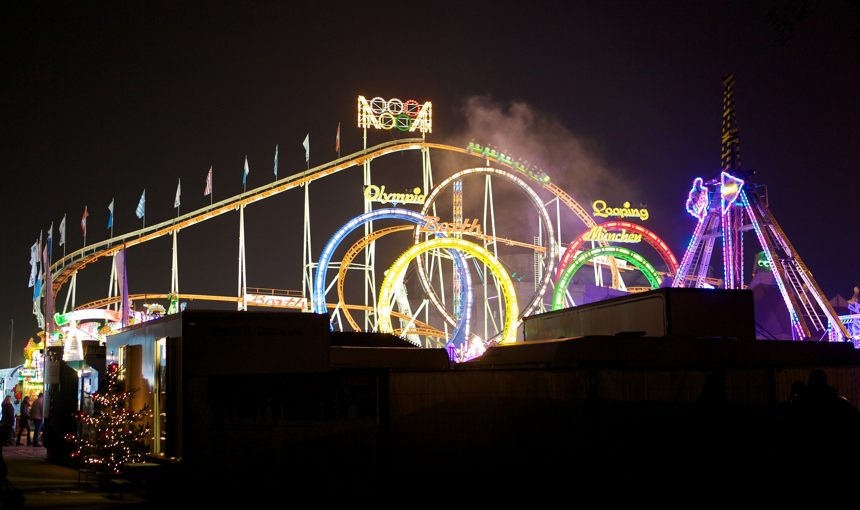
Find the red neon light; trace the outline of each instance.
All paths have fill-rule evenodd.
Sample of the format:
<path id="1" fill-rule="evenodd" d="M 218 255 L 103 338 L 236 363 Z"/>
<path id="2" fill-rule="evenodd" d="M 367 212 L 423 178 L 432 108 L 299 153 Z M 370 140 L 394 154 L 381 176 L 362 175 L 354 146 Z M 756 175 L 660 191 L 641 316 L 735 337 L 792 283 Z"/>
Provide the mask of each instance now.
<path id="1" fill-rule="evenodd" d="M 607 230 L 617 230 L 626 229 L 642 235 L 646 242 L 656 249 L 666 264 L 670 271 L 671 277 L 678 273 L 679 265 L 674 255 L 665 243 L 654 233 L 641 225 L 623 221 L 613 221 L 599 224 L 597 225 Z M 557 271 L 557 275 L 556 283 L 577 252 L 585 242 L 584 238 L 590 231 L 590 229 L 584 232 L 571 243 L 562 256 Z"/>

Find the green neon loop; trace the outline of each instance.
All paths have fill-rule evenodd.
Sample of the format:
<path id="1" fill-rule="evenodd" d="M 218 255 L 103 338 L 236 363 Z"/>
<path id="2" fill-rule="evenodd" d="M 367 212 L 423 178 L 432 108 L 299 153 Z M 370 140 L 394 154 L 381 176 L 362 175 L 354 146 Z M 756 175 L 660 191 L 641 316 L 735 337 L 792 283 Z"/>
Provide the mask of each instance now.
<path id="1" fill-rule="evenodd" d="M 397 128 L 401 131 L 407 131 L 411 128 L 413 119 L 408 115 L 404 113 L 400 113 L 395 119 L 395 124 Z M 405 119 L 402 123 L 401 119 Z"/>
<path id="2" fill-rule="evenodd" d="M 626 248 L 615 246 L 608 246 L 595 248 L 578 254 L 565 269 L 558 281 L 553 296 L 553 303 L 552 310 L 564 309 L 565 303 L 565 293 L 574 273 L 591 259 L 603 255 L 619 258 L 631 263 L 647 277 L 653 289 L 659 288 L 662 278 L 651 264 L 639 254 Z"/>

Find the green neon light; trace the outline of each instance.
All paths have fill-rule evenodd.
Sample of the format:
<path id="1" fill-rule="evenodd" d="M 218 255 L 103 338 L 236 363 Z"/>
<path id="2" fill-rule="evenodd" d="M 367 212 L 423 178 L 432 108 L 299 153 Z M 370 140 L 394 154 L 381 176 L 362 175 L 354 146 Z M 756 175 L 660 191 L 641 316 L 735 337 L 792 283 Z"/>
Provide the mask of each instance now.
<path id="1" fill-rule="evenodd" d="M 586 263 L 596 257 L 603 255 L 624 259 L 645 274 L 654 289 L 660 286 L 662 278 L 651 264 L 639 254 L 626 248 L 615 246 L 595 248 L 578 254 L 565 269 L 560 278 L 554 292 L 552 310 L 558 310 L 564 308 L 565 293 L 574 273 Z"/>
<path id="2" fill-rule="evenodd" d="M 57 326 L 63 326 L 69 323 L 70 321 L 70 317 L 72 313 L 63 314 L 57 313 L 55 313 L 54 318 L 55 322 Z"/>

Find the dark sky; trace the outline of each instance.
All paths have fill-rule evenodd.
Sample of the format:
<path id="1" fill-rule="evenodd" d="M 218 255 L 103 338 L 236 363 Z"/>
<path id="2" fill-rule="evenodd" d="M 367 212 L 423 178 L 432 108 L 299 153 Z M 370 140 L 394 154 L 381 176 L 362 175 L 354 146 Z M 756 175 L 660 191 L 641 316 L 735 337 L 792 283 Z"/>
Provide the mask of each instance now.
<path id="1" fill-rule="evenodd" d="M 335 126 L 341 121 L 343 155 L 361 149 L 361 131 L 355 126 L 357 94 L 434 103 L 434 142 L 460 144 L 478 131 L 480 143 L 510 142 L 514 125 L 532 134 L 524 159 L 540 162 L 551 177 L 584 205 L 598 198 L 648 203 L 652 216 L 648 224 L 681 257 L 695 222 L 682 208 L 693 177 L 718 175 L 723 73 L 735 74 L 742 167 L 756 169 L 758 182 L 768 184 L 772 211 L 828 297 L 850 294 L 860 279 L 853 255 L 859 250 L 856 211 L 860 146 L 858 87 L 860 46 L 851 39 L 858 26 L 847 2 L 828 2 L 798 27 L 788 43 L 780 47 L 766 17 L 774 2 L 606 2 L 392 3 L 246 2 L 207 4 L 144 2 L 3 2 L 0 13 L 0 154 L 4 239 L 0 249 L 0 324 L 15 320 L 14 362 L 27 339 L 37 332 L 27 281 L 29 247 L 50 224 L 68 214 L 68 252 L 83 246 L 79 222 L 85 205 L 90 209 L 88 243 L 107 238 L 108 203 L 116 199 L 116 233 L 140 228 L 134 210 L 144 187 L 147 195 L 147 225 L 170 219 L 177 178 L 183 181 L 182 213 L 209 203 L 202 193 L 207 170 L 214 166 L 216 201 L 242 192 L 241 171 L 246 153 L 250 163 L 249 189 L 271 181 L 274 146 L 280 144 L 280 176 L 304 170 L 303 138 L 311 133 L 311 167 L 333 159 Z M 246 209 L 249 286 L 300 289 L 301 192 L 295 190 Z M 180 288 L 183 293 L 235 294 L 238 216 L 232 213 L 180 233 Z M 335 228 L 361 212 L 361 172 L 355 168 L 311 187 L 315 257 Z M 169 291 L 171 239 L 163 238 L 129 251 L 130 293 Z M 421 173 L 416 153 L 391 156 L 375 165 L 374 181 L 406 188 L 420 183 Z M 102 260 L 81 272 L 78 304 L 106 296 L 109 266 Z M 436 181 L 478 161 L 433 155 Z M 477 126 L 475 105 L 503 120 L 499 134 Z M 391 261 L 405 241 L 391 242 L 381 261 Z M 370 132 L 369 145 L 391 140 L 390 132 Z M 499 219 L 517 223 L 513 210 L 501 207 Z M 564 241 L 581 231 L 570 218 Z M 521 225 L 509 231 L 526 241 Z"/>

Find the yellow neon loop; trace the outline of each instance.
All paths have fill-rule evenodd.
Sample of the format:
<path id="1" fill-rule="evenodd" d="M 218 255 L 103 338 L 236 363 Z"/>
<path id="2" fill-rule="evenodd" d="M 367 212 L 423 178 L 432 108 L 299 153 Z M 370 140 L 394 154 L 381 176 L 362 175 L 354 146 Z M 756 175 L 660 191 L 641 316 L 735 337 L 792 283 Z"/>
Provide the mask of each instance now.
<path id="1" fill-rule="evenodd" d="M 410 261 L 426 251 L 439 248 L 457 249 L 470 254 L 479 260 L 487 264 L 498 278 L 502 288 L 505 301 L 505 310 L 504 325 L 500 343 L 513 343 L 516 337 L 517 319 L 519 312 L 515 290 L 512 282 L 507 272 L 498 260 L 490 252 L 475 244 L 461 239 L 451 238 L 437 238 L 413 246 L 405 252 L 401 254 L 388 271 L 380 289 L 380 296 L 377 308 L 379 315 L 379 328 L 382 333 L 393 333 L 393 329 L 390 316 L 391 310 L 391 299 L 394 284 L 398 276 L 406 267 Z"/>

